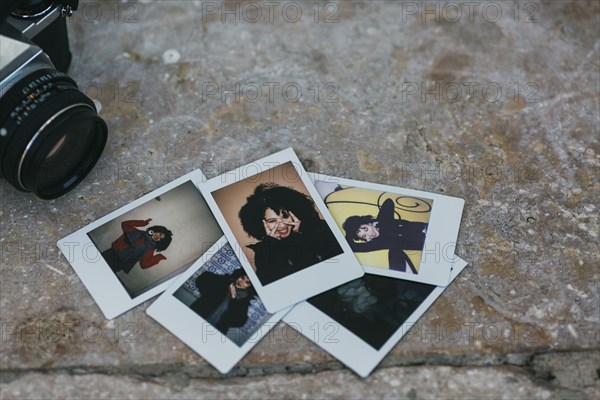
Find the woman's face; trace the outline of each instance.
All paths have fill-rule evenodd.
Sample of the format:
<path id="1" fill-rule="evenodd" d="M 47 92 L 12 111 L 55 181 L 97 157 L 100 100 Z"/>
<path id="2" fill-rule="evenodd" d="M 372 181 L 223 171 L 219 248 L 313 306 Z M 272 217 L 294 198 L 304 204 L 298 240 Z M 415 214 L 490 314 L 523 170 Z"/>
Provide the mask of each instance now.
<path id="1" fill-rule="evenodd" d="M 152 240 L 155 242 L 159 242 L 165 238 L 165 234 L 161 232 L 154 232 L 151 236 Z"/>
<path id="2" fill-rule="evenodd" d="M 251 282 L 250 281 L 246 275 L 244 275 L 242 276 L 237 278 L 235 282 L 235 287 L 239 289 L 246 289 L 250 287 L 251 286 Z"/>
<path id="3" fill-rule="evenodd" d="M 279 214 L 270 208 L 265 209 L 264 219 L 268 228 L 271 230 L 275 230 L 275 236 L 279 239 L 287 238 L 291 234 L 293 227 L 292 223 L 293 221 L 288 211 L 282 210 Z"/>
<path id="4" fill-rule="evenodd" d="M 367 223 L 369 224 L 362 224 L 356 233 L 359 238 L 366 241 L 369 241 L 375 238 L 379 237 L 379 229 L 371 223 Z"/>

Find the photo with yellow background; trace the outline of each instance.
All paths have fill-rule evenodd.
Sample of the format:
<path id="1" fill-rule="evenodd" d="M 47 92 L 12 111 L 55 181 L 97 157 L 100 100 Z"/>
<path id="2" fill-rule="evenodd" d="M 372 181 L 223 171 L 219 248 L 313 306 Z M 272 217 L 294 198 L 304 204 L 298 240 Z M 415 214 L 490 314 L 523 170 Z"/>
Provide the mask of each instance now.
<path id="1" fill-rule="evenodd" d="M 348 217 L 370 215 L 375 219 L 378 214 L 381 206 L 385 200 L 390 199 L 394 202 L 394 219 L 428 223 L 431 215 L 433 200 L 419 198 L 381 191 L 337 185 L 335 190 L 324 196 L 324 201 L 337 224 L 346 236 L 342 226 Z M 354 253 L 357 258 L 362 265 L 389 269 L 388 249 L 368 252 L 358 252 Z M 418 272 L 423 251 L 410 250 L 405 252 Z"/>

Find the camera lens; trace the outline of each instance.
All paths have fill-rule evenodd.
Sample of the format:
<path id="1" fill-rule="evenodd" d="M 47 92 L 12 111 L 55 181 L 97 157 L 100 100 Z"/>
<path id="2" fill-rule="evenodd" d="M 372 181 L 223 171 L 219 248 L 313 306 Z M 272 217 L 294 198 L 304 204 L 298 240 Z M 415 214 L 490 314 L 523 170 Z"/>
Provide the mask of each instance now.
<path id="1" fill-rule="evenodd" d="M 57 198 L 75 187 L 91 170 L 101 155 L 107 139 L 107 128 L 105 122 L 98 116 L 93 102 L 77 89 L 75 82 L 66 75 L 55 70 L 45 69 L 35 72 L 23 78 L 6 93 L 0 113 L 0 168 L 3 177 L 19 190 L 31 191 L 41 198 L 46 199 Z"/>

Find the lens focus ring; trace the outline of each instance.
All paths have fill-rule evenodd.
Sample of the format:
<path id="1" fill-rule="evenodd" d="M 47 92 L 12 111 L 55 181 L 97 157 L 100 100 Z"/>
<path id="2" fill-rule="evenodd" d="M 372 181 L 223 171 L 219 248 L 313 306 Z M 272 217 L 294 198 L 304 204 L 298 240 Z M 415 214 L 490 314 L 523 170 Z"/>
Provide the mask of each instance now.
<path id="1" fill-rule="evenodd" d="M 106 124 L 97 115 L 94 103 L 78 89 L 74 81 L 66 75 L 53 69 L 38 70 L 23 78 L 9 89 L 2 99 L 3 106 L 0 111 L 0 172 L 13 186 L 22 191 L 32 191 L 42 198 L 55 198 L 68 191 L 83 179 L 99 158 L 105 145 L 107 137 Z M 71 151 L 63 154 L 62 168 L 49 173 L 50 161 L 45 161 L 53 148 L 68 136 Z M 76 144 L 79 140 L 83 143 L 80 147 Z"/>

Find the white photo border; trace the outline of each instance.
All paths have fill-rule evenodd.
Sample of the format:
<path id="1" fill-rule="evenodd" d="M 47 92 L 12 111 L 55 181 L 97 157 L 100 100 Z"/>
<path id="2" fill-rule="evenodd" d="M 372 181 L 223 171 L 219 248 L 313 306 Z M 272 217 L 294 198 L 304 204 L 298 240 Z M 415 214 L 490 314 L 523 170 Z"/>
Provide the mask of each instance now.
<path id="1" fill-rule="evenodd" d="M 71 265 L 107 319 L 111 320 L 161 293 L 176 279 L 177 275 L 146 291 L 133 298 L 131 298 L 124 286 L 100 254 L 92 267 L 87 257 L 87 249 L 91 246 L 100 252 L 88 234 L 97 228 L 165 193 L 183 184 L 191 181 L 201 195 L 200 185 L 207 180 L 202 172 L 198 169 L 173 181 L 106 215 L 58 241 L 57 245 L 67 260 Z"/>
<path id="2" fill-rule="evenodd" d="M 308 339 L 329 353 L 362 377 L 366 378 L 427 310 L 433 304 L 447 287 L 437 286 L 408 318 L 383 345 L 378 351 L 359 337 L 329 316 L 308 302 L 303 302 L 295 306 L 283 319 L 286 324 L 297 330 Z M 452 274 L 451 281 L 462 272 L 468 263 L 457 256 Z M 334 339 L 328 341 L 326 334 L 329 333 L 327 329 L 332 323 L 336 324 L 338 329 Z M 323 337 L 323 340 L 314 341 L 315 325 L 319 331 L 319 338 Z"/>
<path id="3" fill-rule="evenodd" d="M 428 192 L 354 180 L 316 173 L 308 172 L 309 176 L 313 182 L 318 181 L 377 191 L 410 196 L 420 198 L 433 200 L 432 208 L 427 230 L 423 252 L 418 274 L 392 270 L 381 267 L 362 265 L 366 273 L 419 282 L 439 286 L 446 286 L 451 280 L 451 272 L 453 264 L 459 259 L 455 255 L 456 245 L 464 204 L 463 199 Z M 449 253 L 453 257 L 446 257 Z"/>
<path id="4" fill-rule="evenodd" d="M 267 310 L 272 313 L 288 307 L 347 282 L 363 276 L 364 271 L 338 227 L 308 175 L 291 147 L 211 179 L 201 186 L 202 192 L 209 206 L 236 254 Z M 242 245 L 237 240 L 222 213 L 212 194 L 215 191 L 261 173 L 265 173 L 271 169 L 287 162 L 291 162 L 315 204 L 343 250 L 342 254 L 309 267 L 266 285 L 262 285 L 242 249 Z"/>
<path id="5" fill-rule="evenodd" d="M 177 277 L 171 286 L 154 302 L 147 308 L 146 313 L 177 337 L 217 369 L 221 374 L 226 374 L 275 326 L 290 309 L 284 309 L 274 314 L 251 336 L 240 347 L 220 332 L 177 298 L 173 294 L 219 250 L 228 243 L 227 238 L 223 236 L 185 272 Z"/>

